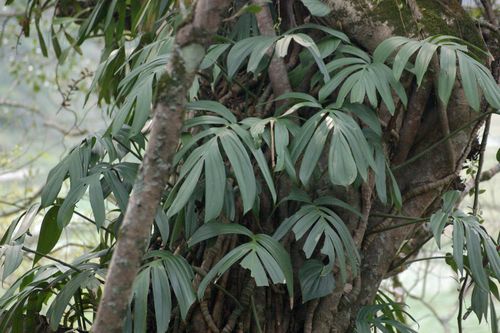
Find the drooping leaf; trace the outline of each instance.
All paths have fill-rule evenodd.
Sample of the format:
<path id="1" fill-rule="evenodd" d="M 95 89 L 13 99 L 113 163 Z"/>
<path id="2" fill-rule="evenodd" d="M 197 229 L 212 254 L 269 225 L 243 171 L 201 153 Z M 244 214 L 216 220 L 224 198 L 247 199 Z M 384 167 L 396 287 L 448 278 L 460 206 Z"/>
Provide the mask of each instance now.
<path id="1" fill-rule="evenodd" d="M 41 259 L 44 254 L 48 254 L 54 247 L 57 243 L 63 230 L 59 226 L 57 222 L 57 218 L 59 207 L 57 206 L 53 206 L 45 213 L 40 230 L 38 240 L 36 251 L 33 261 L 33 266 Z"/>
<path id="2" fill-rule="evenodd" d="M 331 270 L 325 269 L 325 266 L 319 260 L 307 260 L 300 269 L 299 273 L 299 277 L 302 295 L 302 302 L 304 303 L 310 300 L 326 296 L 332 293 L 335 287 L 335 281 Z"/>
<path id="3" fill-rule="evenodd" d="M 320 0 L 301 0 L 302 2 L 313 16 L 323 17 L 329 14 L 331 10 L 329 6 Z"/>

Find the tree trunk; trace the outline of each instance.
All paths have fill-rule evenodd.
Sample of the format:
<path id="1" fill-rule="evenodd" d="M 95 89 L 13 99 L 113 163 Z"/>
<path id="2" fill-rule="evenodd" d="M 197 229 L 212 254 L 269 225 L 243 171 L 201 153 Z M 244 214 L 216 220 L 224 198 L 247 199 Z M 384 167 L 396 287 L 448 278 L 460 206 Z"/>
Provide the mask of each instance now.
<path id="1" fill-rule="evenodd" d="M 357 276 L 351 276 L 343 286 L 336 277 L 338 284 L 331 295 L 303 304 L 298 296 L 295 304 L 291 304 L 285 289 L 281 287 L 256 288 L 245 270 L 235 266 L 218 280 L 218 288 L 213 287 L 206 292 L 204 300 L 193 308 L 186 322 L 177 321 L 176 330 L 190 332 L 267 332 L 271 333 L 314 332 L 352 332 L 356 314 L 361 307 L 372 303 L 382 280 L 404 269 L 400 266 L 406 256 L 415 255 L 431 234 L 420 223 L 392 229 L 390 228 L 406 221 L 373 216 L 395 212 L 395 208 L 385 206 L 378 202 L 374 193 L 374 182 L 372 174 L 369 181 L 356 189 L 332 189 L 327 180 L 310 186 L 318 193 L 336 195 L 362 211 L 364 219 L 339 211 L 351 231 L 362 258 L 361 273 Z M 444 118 L 439 116 L 440 107 L 434 94 L 433 79 L 428 79 L 418 90 L 415 83 L 407 80 L 406 86 L 410 101 L 407 110 L 400 106 L 393 117 L 382 108 L 379 115 L 384 128 L 384 147 L 389 157 L 403 197 L 403 209 L 397 214 L 414 217 L 428 217 L 440 204 L 441 194 L 460 185 L 458 174 L 470 153 L 483 117 L 468 107 L 462 90 L 457 82 Z M 483 42 L 473 22 L 456 0 L 428 0 L 408 1 L 399 8 L 395 0 L 374 1 L 368 0 L 327 0 L 332 12 L 328 17 L 319 19 L 320 23 L 345 32 L 354 43 L 371 53 L 382 40 L 394 35 L 417 37 L 439 34 L 447 34 L 460 37 L 477 46 L 482 46 Z M 261 198 L 260 219 L 257 223 L 246 215 L 236 222 L 247 225 L 255 231 L 272 232 L 278 223 L 295 212 L 293 204 L 274 213 L 265 204 L 266 198 Z M 199 256 L 192 259 L 193 265 L 200 267 L 196 281 L 239 241 L 235 236 L 219 236 L 216 242 Z M 305 9 L 297 1 L 290 16 L 290 4 L 282 4 L 283 26 L 292 26 L 303 19 Z M 301 264 L 297 258 L 302 258 L 301 246 L 291 239 L 285 240 L 285 247 L 290 251 L 296 271 Z M 447 145 L 441 126 L 435 126 L 447 118 L 449 133 L 455 133 Z M 286 195 L 287 184 L 280 183 L 280 198 Z M 226 105 L 237 98 L 238 91 L 234 90 Z M 238 299 L 238 303 L 226 295 L 226 290 Z M 375 232 L 383 229 L 391 229 L 385 232 Z M 403 241 L 407 245 L 400 250 Z"/>

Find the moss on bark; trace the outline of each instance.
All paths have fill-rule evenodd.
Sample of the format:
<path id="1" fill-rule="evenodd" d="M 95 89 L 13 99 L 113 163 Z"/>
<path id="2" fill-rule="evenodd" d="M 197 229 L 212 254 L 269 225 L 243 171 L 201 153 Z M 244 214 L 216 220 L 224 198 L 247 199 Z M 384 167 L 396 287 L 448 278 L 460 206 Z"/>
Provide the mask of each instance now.
<path id="1" fill-rule="evenodd" d="M 401 0 L 382 0 L 380 1 L 373 1 L 372 15 L 376 21 L 385 22 L 393 29 L 395 35 L 418 36 L 419 28 L 423 31 L 425 35 L 450 35 L 458 37 L 467 41 L 478 47 L 484 48 L 484 43 L 473 20 L 456 1 L 422 0 L 415 0 L 422 14 L 421 21 L 417 23 L 405 1 Z"/>

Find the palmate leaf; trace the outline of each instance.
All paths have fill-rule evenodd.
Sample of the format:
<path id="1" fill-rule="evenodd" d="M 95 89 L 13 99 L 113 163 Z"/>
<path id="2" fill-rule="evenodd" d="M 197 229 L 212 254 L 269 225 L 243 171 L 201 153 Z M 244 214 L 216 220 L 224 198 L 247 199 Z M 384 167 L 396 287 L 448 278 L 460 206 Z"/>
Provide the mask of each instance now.
<path id="1" fill-rule="evenodd" d="M 393 63 L 394 76 L 399 80 L 404 69 L 409 67 L 409 61 L 418 50 L 412 70 L 416 76 L 419 87 L 434 55 L 438 52 L 439 60 L 439 67 L 437 91 L 438 96 L 444 105 L 447 105 L 456 79 L 458 59 L 460 78 L 468 103 L 474 110 L 479 111 L 480 97 L 479 91 L 481 90 L 488 103 L 495 108 L 500 108 L 500 89 L 488 69 L 475 59 L 475 55 L 468 48 L 465 41 L 455 37 L 438 35 L 429 37 L 421 41 L 414 40 L 404 37 L 392 37 L 381 43 L 374 52 L 374 62 L 384 63 L 391 54 L 396 53 Z M 482 54 L 484 51 L 479 50 Z"/>
<path id="2" fill-rule="evenodd" d="M 158 309 L 156 317 L 161 316 L 170 315 L 170 311 L 172 302 L 170 298 L 171 291 L 166 289 L 169 284 L 175 296 L 181 313 L 182 318 L 186 318 L 189 309 L 196 299 L 194 291 L 192 287 L 192 282 L 194 275 L 191 267 L 183 257 L 175 255 L 168 251 L 156 250 L 158 251 L 152 251 L 146 254 L 145 259 L 158 258 L 146 265 L 146 268 L 150 268 L 152 273 L 151 277 L 153 281 L 153 298 L 155 302 L 155 309 Z M 165 277 L 169 277 L 166 285 L 156 286 L 156 291 L 161 294 L 155 294 L 155 283 L 165 281 Z M 168 326 L 168 321 L 163 318 L 162 325 Z M 159 298 L 168 295 L 168 299 L 163 298 L 160 300 Z"/>
<path id="3" fill-rule="evenodd" d="M 252 209 L 257 193 L 257 185 L 252 163 L 248 151 L 252 153 L 275 201 L 276 193 L 271 175 L 264 156 L 261 150 L 255 147 L 247 130 L 235 123 L 236 119 L 232 113 L 221 104 L 210 101 L 198 101 L 188 105 L 191 110 L 202 110 L 216 113 L 222 117 L 208 116 L 197 117 L 186 123 L 185 127 L 210 125 L 209 128 L 195 135 L 191 140 L 187 141 L 174 159 L 175 164 L 183 161 L 175 191 L 170 192 L 173 201 L 167 212 L 168 217 L 175 215 L 188 203 L 203 173 L 205 177 L 205 222 L 210 221 L 217 217 L 223 209 L 226 191 L 226 164 L 223 157 L 222 152 L 232 168 L 232 172 L 237 182 L 242 199 L 245 213 Z M 208 140 L 193 150 L 186 158 L 187 153 L 195 144 L 204 139 Z M 216 128 L 215 124 L 222 126 Z"/>
<path id="4" fill-rule="evenodd" d="M 78 289 L 82 288 L 89 280 L 93 278 L 94 273 L 90 271 L 85 271 L 75 275 L 67 282 L 53 301 L 47 311 L 47 315 L 50 324 L 50 328 L 55 332 L 59 326 L 62 317 L 69 302 L 74 295 Z"/>
<path id="5" fill-rule="evenodd" d="M 299 274 L 299 278 L 302 296 L 302 302 L 304 303 L 310 300 L 323 297 L 332 293 L 335 287 L 335 280 L 332 271 L 325 266 L 318 260 L 306 260 L 300 269 Z"/>
<path id="6" fill-rule="evenodd" d="M 325 83 L 318 93 L 320 102 L 326 99 L 338 88 L 340 88 L 336 100 L 336 105 L 342 105 L 349 94 L 351 103 L 363 103 L 366 97 L 373 107 L 377 107 L 379 102 L 377 97 L 379 94 L 392 115 L 395 111 L 395 107 L 391 89 L 393 89 L 406 107 L 407 101 L 407 97 L 403 87 L 400 82 L 396 80 L 390 68 L 384 64 L 380 63 L 372 62 L 370 56 L 363 51 L 349 45 L 339 48 L 339 52 L 354 56 L 352 57 L 340 57 L 327 64 L 326 68 L 328 72 L 334 72 L 333 78 Z"/>
<path id="7" fill-rule="evenodd" d="M 292 161 L 296 162 L 304 150 L 305 152 L 302 158 L 302 163 L 300 167 L 299 176 L 303 184 L 307 186 L 317 164 L 325 145 L 327 137 L 331 134 L 331 141 L 329 146 L 328 161 L 328 167 L 330 180 L 333 184 L 346 186 L 352 184 L 356 178 L 358 174 L 366 181 L 368 167 L 375 168 L 375 162 L 373 158 L 373 154 L 357 122 L 349 115 L 340 109 L 325 109 L 310 118 L 304 125 L 292 144 L 291 153 Z"/>
<path id="8" fill-rule="evenodd" d="M 247 243 L 238 246 L 225 255 L 207 274 L 200 283 L 197 293 L 199 299 L 202 299 L 205 291 L 214 278 L 219 277 L 227 271 L 233 265 L 241 260 L 240 265 L 244 268 L 249 270 L 257 285 L 258 286 L 269 286 L 269 279 L 275 284 L 286 284 L 289 295 L 293 299 L 293 274 L 291 262 L 289 254 L 277 240 L 265 234 L 253 234 L 246 227 L 236 224 L 225 224 L 214 222 L 210 222 L 201 226 L 190 239 L 189 244 L 191 246 L 218 235 L 229 234 L 240 234 L 248 236 L 251 240 Z"/>
<path id="9" fill-rule="evenodd" d="M 231 48 L 227 56 L 227 71 L 229 78 L 234 77 L 238 70 L 243 64 L 248 56 L 247 72 L 257 73 L 260 68 L 259 65 L 271 48 L 275 48 L 277 56 L 282 57 L 286 56 L 290 44 L 292 40 L 307 49 L 316 63 L 325 80 L 329 80 L 329 74 L 320 51 L 313 39 L 307 35 L 302 33 L 291 33 L 300 29 L 317 27 L 314 25 L 308 25 L 293 29 L 281 36 L 254 36 L 243 39 L 235 43 Z M 348 40 L 345 35 L 329 28 L 328 33 L 335 38 L 344 40 Z M 222 46 L 214 51 L 213 57 L 217 58 L 220 54 L 217 52 L 222 52 Z M 214 64 L 211 60 L 207 60 L 206 65 Z"/>
<path id="10" fill-rule="evenodd" d="M 320 252 L 329 257 L 330 265 L 337 263 L 340 269 L 343 282 L 347 275 L 346 264 L 347 260 L 353 272 L 357 272 L 360 261 L 360 257 L 353 240 L 346 226 L 339 216 L 330 209 L 326 205 L 341 207 L 357 213 L 355 209 L 337 199 L 328 197 L 324 197 L 316 200 L 312 203 L 303 205 L 296 213 L 283 221 L 274 233 L 273 238 L 280 240 L 292 229 L 297 240 L 301 239 L 307 235 L 303 246 L 303 250 L 307 258 L 311 257 L 318 244 L 319 240 L 323 238 L 323 245 Z"/>

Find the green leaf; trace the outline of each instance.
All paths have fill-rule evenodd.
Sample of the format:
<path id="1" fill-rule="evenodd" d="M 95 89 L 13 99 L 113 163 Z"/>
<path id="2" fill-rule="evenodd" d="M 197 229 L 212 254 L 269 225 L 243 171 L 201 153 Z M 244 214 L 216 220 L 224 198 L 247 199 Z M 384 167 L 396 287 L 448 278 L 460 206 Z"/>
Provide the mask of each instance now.
<path id="1" fill-rule="evenodd" d="M 464 232 L 464 227 L 461 221 L 453 220 L 453 231 L 452 235 L 453 247 L 453 257 L 457 266 L 461 273 L 463 273 L 463 267 L 464 267 L 463 263 L 464 241 L 465 237 Z"/>
<path id="2" fill-rule="evenodd" d="M 58 212 L 57 220 L 58 224 L 61 229 L 68 225 L 72 217 L 74 209 L 76 204 L 83 196 L 88 188 L 88 184 L 87 179 L 81 179 L 76 185 L 71 188 L 68 194 L 64 200 Z"/>
<path id="3" fill-rule="evenodd" d="M 37 31 L 38 39 L 43 56 L 48 57 L 48 53 L 46 44 L 42 33 L 39 24 L 39 20 L 35 20 L 35 26 Z"/>
<path id="4" fill-rule="evenodd" d="M 419 41 L 409 40 L 406 44 L 401 47 L 396 56 L 394 60 L 393 69 L 395 79 L 399 81 L 401 77 L 402 73 L 406 66 L 411 56 L 422 46 L 422 42 Z"/>
<path id="5" fill-rule="evenodd" d="M 441 235 L 446 224 L 448 220 L 448 214 L 441 210 L 440 210 L 431 215 L 430 222 L 431 230 L 432 230 L 434 237 L 439 248 L 441 247 L 440 243 Z"/>
<path id="6" fill-rule="evenodd" d="M 254 44 L 250 56 L 247 67 L 247 72 L 251 72 L 255 73 L 262 59 L 266 54 L 268 50 L 276 41 L 279 37 L 271 36 L 261 36 Z"/>
<path id="7" fill-rule="evenodd" d="M 423 79 L 425 73 L 427 72 L 428 66 L 432 58 L 438 47 L 439 46 L 434 44 L 428 43 L 424 43 L 419 52 L 416 58 L 415 64 L 415 68 L 417 81 L 417 85 L 420 86 Z"/>
<path id="8" fill-rule="evenodd" d="M 254 249 L 255 246 L 253 242 L 243 244 L 235 248 L 225 255 L 207 274 L 203 279 L 199 285 L 197 293 L 198 299 L 202 299 L 205 291 L 209 284 L 215 277 L 220 276 L 226 272 L 231 266 L 241 259 L 250 251 Z"/>
<path id="9" fill-rule="evenodd" d="M 339 130 L 334 130 L 330 146 L 328 158 L 330 181 L 334 184 L 345 186 L 352 184 L 356 178 L 357 174 L 356 167 L 356 163 L 352 154 L 348 143 L 345 138 Z"/>
<path id="10" fill-rule="evenodd" d="M 406 37 L 395 36 L 384 40 L 383 42 L 378 45 L 373 54 L 373 62 L 384 63 L 391 54 L 399 47 L 410 40 Z"/>
<path id="11" fill-rule="evenodd" d="M 139 273 L 134 282 L 133 291 L 134 299 L 133 297 L 134 303 L 133 309 L 134 317 L 133 325 L 134 327 L 134 332 L 146 332 L 147 322 L 148 302 L 148 298 L 150 282 L 150 267 L 148 267 Z"/>
<path id="12" fill-rule="evenodd" d="M 240 126 L 236 124 L 232 124 L 231 127 L 243 141 L 247 147 L 252 153 L 257 163 L 272 196 L 274 202 L 276 202 L 277 195 L 273 180 L 265 157 L 261 149 L 257 149 L 252 142 L 250 134 Z"/>
<path id="13" fill-rule="evenodd" d="M 232 47 L 228 54 L 227 59 L 227 70 L 229 78 L 232 78 L 236 73 L 244 61 L 254 50 L 255 45 L 261 42 L 268 41 L 270 36 L 255 36 L 240 40 Z"/>
<path id="14" fill-rule="evenodd" d="M 456 190 L 452 190 L 454 191 L 449 191 L 444 194 L 443 197 L 443 211 L 449 214 L 452 212 L 457 202 L 460 197 L 460 192 Z"/>
<path id="15" fill-rule="evenodd" d="M 269 261 L 263 260 L 267 270 L 271 277 L 274 283 L 286 283 L 288 292 L 291 299 L 293 299 L 294 292 L 293 287 L 293 270 L 290 255 L 280 243 L 270 236 L 265 234 L 257 234 L 254 238 L 271 256 L 277 264 L 272 265 Z M 274 271 L 277 265 L 279 268 L 280 272 Z M 284 275 L 285 280 L 280 280 L 280 276 Z M 258 251 L 259 257 L 263 258 L 261 255 L 262 251 Z"/>
<path id="16" fill-rule="evenodd" d="M 230 110 L 220 103 L 214 101 L 204 100 L 197 101 L 191 102 L 187 104 L 187 109 L 192 110 L 197 110 L 208 111 L 213 112 L 221 116 L 226 119 L 231 123 L 236 123 L 237 121 L 236 117 L 232 113 Z"/>
<path id="17" fill-rule="evenodd" d="M 309 11 L 311 15 L 321 17 L 328 15 L 331 11 L 331 8 L 326 4 L 320 0 L 301 0 L 304 5 Z"/>
<path id="18" fill-rule="evenodd" d="M 88 271 L 83 271 L 85 272 L 78 273 L 65 284 L 59 293 L 52 302 L 47 312 L 47 316 L 50 324 L 50 328 L 55 332 L 58 328 L 61 320 L 67 306 L 70 300 L 74 295 L 78 289 L 85 285 L 87 281 L 93 277 L 93 273 Z"/>
<path id="19" fill-rule="evenodd" d="M 472 275 L 475 282 L 482 290 L 487 291 L 489 290 L 488 283 L 488 279 L 485 271 L 483 265 L 481 250 L 480 239 L 477 231 L 470 227 L 465 227 L 466 235 L 466 240 L 469 263 Z"/>
<path id="20" fill-rule="evenodd" d="M 31 205 L 28 209 L 22 216 L 18 222 L 18 224 L 17 228 L 13 234 L 11 238 L 11 240 L 16 240 L 21 237 L 24 236 L 29 229 L 33 223 L 37 214 L 38 214 L 40 206 L 40 205 L 36 203 Z"/>
<path id="21" fill-rule="evenodd" d="M 302 161 L 299 173 L 299 177 L 304 185 L 308 184 L 311 176 L 316 167 L 318 161 L 324 148 L 325 143 L 329 133 L 329 129 L 326 121 L 322 121 L 309 142 Z"/>
<path id="22" fill-rule="evenodd" d="M 319 105 L 317 99 L 312 96 L 306 93 L 298 92 L 287 92 L 283 94 L 274 99 L 276 101 L 288 99 L 292 100 L 293 99 L 310 102 L 310 103 Z"/>
<path id="23" fill-rule="evenodd" d="M 188 241 L 188 246 L 192 246 L 207 239 L 212 238 L 219 235 L 228 234 L 235 234 L 244 235 L 252 238 L 253 234 L 250 230 L 243 226 L 239 224 L 233 223 L 229 223 L 209 222 L 199 227 L 193 235 Z"/>
<path id="24" fill-rule="evenodd" d="M 127 190 L 117 174 L 111 170 L 104 173 L 104 179 L 108 182 L 110 186 L 117 203 L 122 213 L 125 213 L 128 203 L 129 195 Z"/>
<path id="25" fill-rule="evenodd" d="M 204 159 L 199 159 L 186 177 L 175 198 L 175 199 L 167 212 L 167 216 L 170 217 L 174 215 L 180 211 L 186 204 L 191 196 L 199 180 L 204 163 Z"/>
<path id="26" fill-rule="evenodd" d="M 477 84 L 477 80 L 475 71 L 469 59 L 465 54 L 461 52 L 457 52 L 458 59 L 460 68 L 460 73 L 462 85 L 467 100 L 469 104 L 475 111 L 479 111 L 480 103 L 479 94 Z"/>
<path id="27" fill-rule="evenodd" d="M 170 286 L 168 278 L 163 265 L 151 265 L 152 283 L 152 288 L 154 304 L 155 313 L 156 327 L 157 332 L 162 333 L 167 332 L 171 316 L 171 308 L 172 310 L 171 297 Z"/>
<path id="28" fill-rule="evenodd" d="M 252 278 L 254 278 L 257 286 L 267 286 L 269 285 L 267 276 L 263 266 L 260 260 L 255 251 L 251 251 L 248 255 L 247 254 L 239 264 L 244 268 L 250 270 Z"/>
<path id="29" fill-rule="evenodd" d="M 191 267 L 183 257 L 175 255 L 165 251 L 161 251 L 167 254 L 162 256 L 167 274 L 179 305 L 182 319 L 185 319 L 189 309 L 196 299 L 196 297 L 192 286 L 193 274 Z"/>
<path id="30" fill-rule="evenodd" d="M 310 23 L 307 23 L 291 29 L 287 31 L 287 35 L 293 32 L 298 30 L 309 29 L 313 29 L 321 31 L 346 43 L 349 45 L 350 41 L 346 34 L 343 33 L 334 29 L 322 25 Z"/>
<path id="31" fill-rule="evenodd" d="M 243 145 L 239 139 L 232 132 L 226 131 L 220 138 L 221 143 L 230 162 L 234 172 L 239 188 L 242 197 L 244 212 L 245 213 L 252 209 L 256 195 L 256 181 L 251 162 Z"/>
<path id="32" fill-rule="evenodd" d="M 41 226 L 37 244 L 36 253 L 33 260 L 33 266 L 46 254 L 50 253 L 59 240 L 62 230 L 57 223 L 57 218 L 59 207 L 57 206 L 52 206 L 46 213 L 43 219 Z"/>
<path id="33" fill-rule="evenodd" d="M 320 298 L 328 295 L 332 293 L 335 287 L 335 280 L 331 271 L 327 269 L 319 260 L 307 260 L 300 269 L 299 274 L 299 278 L 302 295 L 302 302 L 304 303 L 310 300 Z"/>
<path id="34" fill-rule="evenodd" d="M 355 65 L 349 66 L 343 69 L 339 72 L 320 89 L 318 93 L 318 99 L 323 102 L 327 97 L 331 95 L 334 90 L 350 75 L 354 72 L 358 71 L 366 66 L 365 64 L 357 64 Z"/>
<path id="35" fill-rule="evenodd" d="M 217 217 L 222 209 L 224 201 L 224 197 L 226 181 L 225 165 L 219 150 L 218 141 L 214 140 L 212 144 L 208 148 L 205 158 L 205 223 Z"/>
<path id="36" fill-rule="evenodd" d="M 6 278 L 12 274 L 20 265 L 22 262 L 23 257 L 22 248 L 22 244 L 17 245 L 5 245 L 6 249 L 4 254 L 4 258 L 2 276 L 2 284 Z"/>
<path id="37" fill-rule="evenodd" d="M 456 77 L 456 63 L 457 61 L 455 51 L 447 47 L 444 46 L 440 48 L 440 69 L 438 79 L 438 95 L 441 100 L 445 106 L 447 105 L 453 89 L 455 83 Z"/>
<path id="38" fill-rule="evenodd" d="M 293 36 L 291 35 L 287 35 L 277 41 L 276 43 L 275 50 L 277 56 L 282 58 L 286 56 L 287 55 L 289 46 L 293 38 Z"/>
<path id="39" fill-rule="evenodd" d="M 45 208 L 52 204 L 56 198 L 61 188 L 63 182 L 68 172 L 68 166 L 67 159 L 65 159 L 62 161 L 49 172 L 45 186 L 43 188 L 41 195 L 41 208 Z"/>
<path id="40" fill-rule="evenodd" d="M 200 70 L 204 70 L 212 66 L 222 54 L 223 53 L 230 47 L 230 44 L 217 44 L 209 47 L 208 51 L 205 56 L 200 65 Z"/>
<path id="41" fill-rule="evenodd" d="M 162 208 L 159 208 L 155 217 L 155 223 L 157 227 L 159 230 L 162 240 L 162 241 L 166 243 L 169 237 L 170 231 L 169 223 L 167 215 L 165 213 Z"/>
<path id="42" fill-rule="evenodd" d="M 330 77 L 322 58 L 321 54 L 317 46 L 311 37 L 302 33 L 292 34 L 293 39 L 297 43 L 308 49 L 315 61 L 321 73 L 323 74 L 325 82 L 330 80 Z"/>
<path id="43" fill-rule="evenodd" d="M 89 177 L 89 197 L 97 229 L 99 230 L 103 225 L 105 221 L 105 213 L 104 198 L 100 180 L 99 174 Z"/>

